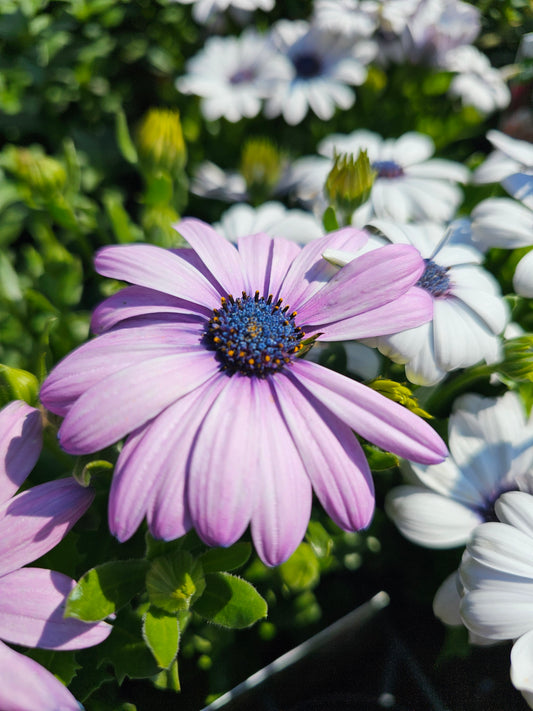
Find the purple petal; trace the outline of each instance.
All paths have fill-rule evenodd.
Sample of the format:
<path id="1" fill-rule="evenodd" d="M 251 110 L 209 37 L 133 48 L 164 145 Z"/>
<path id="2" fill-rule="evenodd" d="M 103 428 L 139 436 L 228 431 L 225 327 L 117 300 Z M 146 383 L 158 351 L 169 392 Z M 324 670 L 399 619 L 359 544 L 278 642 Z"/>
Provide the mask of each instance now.
<path id="1" fill-rule="evenodd" d="M 227 375 L 221 374 L 199 391 L 187 396 L 174 406 L 173 419 L 173 444 L 168 446 L 168 452 L 161 470 L 161 482 L 147 512 L 148 523 L 150 531 L 154 537 L 166 540 L 172 540 L 183 535 L 191 528 L 192 524 L 186 488 L 187 484 L 188 457 L 177 454 L 191 451 L 195 441 L 198 429 L 226 382 Z"/>
<path id="2" fill-rule="evenodd" d="M 328 410 L 324 405 L 287 378 L 278 376 L 275 381 L 275 388 L 283 415 L 312 483 L 314 490 L 327 513 L 342 529 L 351 531 L 363 529 L 370 523 L 374 509 L 374 487 L 369 467 L 363 451 L 351 429 Z"/>
<path id="3" fill-rule="evenodd" d="M 279 295 L 294 309 L 300 309 L 303 304 L 334 275 L 337 273 L 338 269 L 322 258 L 322 253 L 327 249 L 344 249 L 351 252 L 357 252 L 368 242 L 368 233 L 351 227 L 347 227 L 316 239 L 306 245 L 296 257 L 281 286 Z"/>
<path id="4" fill-rule="evenodd" d="M 203 351 L 168 355 L 152 359 L 147 363 L 136 363 L 106 377 L 81 395 L 66 415 L 59 431 L 60 445 L 70 454 L 81 454 L 100 450 L 116 442 L 154 417 L 173 402 L 202 384 L 218 371 L 219 365 L 210 352 Z"/>
<path id="5" fill-rule="evenodd" d="M 10 403 L 0 411 L 0 504 L 11 498 L 24 481 L 35 465 L 39 457 L 42 446 L 42 428 L 41 413 L 36 409 L 19 400 Z"/>
<path id="6" fill-rule="evenodd" d="M 67 597 L 75 585 L 75 581 L 61 573 L 39 568 L 23 568 L 14 571 L 0 578 L 0 638 L 6 641 L 28 647 L 36 647 L 45 649 L 66 650 L 80 649 L 98 644 L 106 639 L 112 630 L 111 626 L 104 622 L 89 624 L 73 618 L 64 618 L 65 606 Z"/>
<path id="7" fill-rule="evenodd" d="M 390 400 L 368 387 L 335 372 L 308 361 L 299 360 L 293 362 L 292 367 L 285 372 L 295 382 L 300 381 L 301 385 L 318 399 L 333 413 L 355 431 L 366 439 L 384 449 L 416 462 L 431 464 L 442 462 L 448 453 L 444 442 L 430 425 L 404 407 Z"/>
<path id="8" fill-rule="evenodd" d="M 155 323 L 129 324 L 106 333 L 79 347 L 55 366 L 43 384 L 40 393 L 40 398 L 45 407 L 56 414 L 65 416 L 76 400 L 88 390 L 109 376 L 135 364 L 149 368 L 151 361 L 159 357 L 193 349 L 204 350 L 201 341 L 202 330 L 193 324 Z"/>
<path id="9" fill-rule="evenodd" d="M 309 337 L 320 332 L 320 341 L 333 341 L 352 340 L 392 334 L 409 329 L 431 320 L 433 316 L 433 300 L 429 293 L 416 287 L 412 287 L 407 293 L 384 305 L 349 318 L 331 324 L 314 326 L 310 330 L 306 329 L 306 336 Z"/>
<path id="10" fill-rule="evenodd" d="M 220 294 L 208 279 L 179 255 L 157 246 L 146 244 L 109 245 L 100 249 L 95 258 L 95 267 L 97 272 L 105 276 L 163 292 L 187 301 L 194 302 L 212 309 L 220 305 Z"/>
<path id="11" fill-rule="evenodd" d="M 261 384 L 258 380 L 237 374 L 228 378 L 223 389 L 207 413 L 199 430 L 194 448 L 190 456 L 187 496 L 192 520 L 197 531 L 203 541 L 209 545 L 228 546 L 235 542 L 243 533 L 249 523 L 255 500 L 256 479 L 261 477 L 261 464 L 257 446 L 259 424 L 257 391 Z"/>
<path id="12" fill-rule="evenodd" d="M 79 711 L 83 708 L 61 682 L 54 675 L 32 659 L 11 649 L 6 645 L 0 642 L 0 708 L 4 711 Z"/>
<path id="13" fill-rule="evenodd" d="M 400 297 L 417 282 L 424 269 L 424 263 L 418 250 L 408 245 L 388 245 L 366 253 L 350 262 L 336 273 L 323 288 L 316 292 L 303 307 L 299 307 L 299 322 L 308 324 L 331 323 L 341 319 L 346 319 L 384 305 Z"/>
<path id="14" fill-rule="evenodd" d="M 119 456 L 113 478 L 109 500 L 109 524 L 111 532 L 121 541 L 127 540 L 137 529 L 148 511 L 159 522 L 155 532 L 150 526 L 151 533 L 158 538 L 168 538 L 161 534 L 158 528 L 178 532 L 169 538 L 176 538 L 184 534 L 191 524 L 186 513 L 184 486 L 187 458 L 183 453 L 188 452 L 194 438 L 198 425 L 218 390 L 216 382 L 210 381 L 171 405 L 128 438 Z M 169 476 L 172 483 L 166 483 Z M 164 514 L 159 508 L 166 508 Z"/>
<path id="15" fill-rule="evenodd" d="M 20 493 L 0 506 L 0 576 L 5 575 L 37 559 L 56 546 L 88 508 L 94 497 L 92 490 L 80 486 L 72 477 L 44 483 Z"/>
<path id="16" fill-rule="evenodd" d="M 205 307 L 182 300 L 167 294 L 143 287 L 131 286 L 125 288 L 108 298 L 96 307 L 92 315 L 91 324 L 92 333 L 100 334 L 113 328 L 117 323 L 134 317 L 161 314 L 174 314 L 180 317 L 194 313 L 200 320 L 203 316 L 209 318 L 211 311 Z"/>
<path id="17" fill-rule="evenodd" d="M 297 244 L 288 240 L 271 237 L 264 233 L 260 233 L 239 238 L 238 242 L 239 252 L 243 260 L 246 277 L 246 287 L 249 294 L 254 294 L 256 290 L 260 292 L 260 296 L 267 296 L 272 293 L 275 302 L 279 295 L 279 288 L 292 263 L 301 250 Z"/>
<path id="18" fill-rule="evenodd" d="M 289 558 L 303 539 L 310 518 L 312 499 L 312 487 L 297 449 L 279 409 L 275 392 L 275 385 L 266 380 L 257 382 L 261 388 L 258 393 L 259 414 L 262 426 L 257 427 L 257 437 L 254 442 L 260 464 L 253 486 L 253 496 L 255 503 L 251 521 L 251 532 L 258 555 L 266 565 L 273 566 L 278 565 Z"/>
<path id="19" fill-rule="evenodd" d="M 191 246 L 220 285 L 225 295 L 230 294 L 240 296 L 245 287 L 244 279 L 242 271 L 242 262 L 238 252 L 234 245 L 216 232 L 210 225 L 197 219 L 187 218 L 173 226 Z"/>

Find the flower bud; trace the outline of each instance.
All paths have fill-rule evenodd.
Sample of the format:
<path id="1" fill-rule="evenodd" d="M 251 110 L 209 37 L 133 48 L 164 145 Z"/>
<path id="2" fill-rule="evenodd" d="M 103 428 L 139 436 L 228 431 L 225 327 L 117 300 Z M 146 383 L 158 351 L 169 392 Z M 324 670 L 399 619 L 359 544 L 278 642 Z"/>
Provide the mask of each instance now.
<path id="1" fill-rule="evenodd" d="M 335 154 L 334 163 L 327 177 L 325 185 L 325 193 L 329 203 L 343 215 L 347 217 L 347 223 L 352 214 L 358 207 L 368 200 L 377 172 L 372 169 L 366 150 L 361 150 L 356 160 L 352 154 Z"/>
<path id="2" fill-rule="evenodd" d="M 498 371 L 504 375 L 516 381 L 522 382 L 529 381 L 533 381 L 533 334 L 528 334 L 505 341 L 503 346 L 504 356 L 502 363 L 498 365 Z"/>
<path id="3" fill-rule="evenodd" d="M 402 405 L 415 414 L 426 419 L 431 419 L 432 415 L 422 409 L 419 405 L 417 400 L 413 395 L 409 388 L 395 381 L 379 377 L 368 383 L 368 386 L 390 399 Z"/>
<path id="4" fill-rule="evenodd" d="M 282 156 L 274 144 L 268 138 L 253 138 L 246 142 L 242 149 L 241 160 L 241 172 L 246 182 L 247 187 L 252 200 L 261 202 L 266 198 L 270 196 L 280 177 L 283 165 Z"/>
<path id="5" fill-rule="evenodd" d="M 33 191 L 42 195 L 47 195 L 59 191 L 65 186 L 67 177 L 65 169 L 61 163 L 52 157 L 45 155 L 40 147 L 22 148 L 15 146 L 7 146 L 2 159 L 2 165 Z"/>
<path id="6" fill-rule="evenodd" d="M 152 108 L 145 115 L 137 131 L 136 142 L 141 164 L 146 171 L 156 173 L 161 171 L 173 175 L 179 174 L 184 168 L 187 156 L 179 111 L 167 109 Z"/>

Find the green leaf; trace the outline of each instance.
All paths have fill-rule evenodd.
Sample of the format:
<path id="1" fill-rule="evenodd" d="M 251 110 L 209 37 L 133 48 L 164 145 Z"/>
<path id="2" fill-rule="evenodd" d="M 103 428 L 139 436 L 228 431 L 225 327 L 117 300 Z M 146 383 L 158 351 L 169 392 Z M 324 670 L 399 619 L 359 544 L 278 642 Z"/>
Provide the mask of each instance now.
<path id="1" fill-rule="evenodd" d="M 238 577 L 225 573 L 211 573 L 205 576 L 206 589 L 194 606 L 194 611 L 207 620 L 222 626 L 235 629 L 245 628 L 250 626 L 258 620 L 267 616 L 267 603 L 250 583 Z"/>
<path id="2" fill-rule="evenodd" d="M 181 690 L 178 668 L 178 662 L 175 658 L 169 668 L 162 671 L 156 676 L 152 680 L 155 686 L 160 689 L 169 690 L 177 692 Z"/>
<path id="3" fill-rule="evenodd" d="M 139 227 L 132 222 L 126 210 L 124 209 L 122 197 L 118 192 L 113 191 L 109 191 L 104 194 L 103 199 L 104 206 L 110 220 L 113 231 L 118 243 L 130 243 L 142 240 L 142 232 Z"/>
<path id="4" fill-rule="evenodd" d="M 128 162 L 135 165 L 138 161 L 137 151 L 130 135 L 126 117 L 123 109 L 119 109 L 116 114 L 116 125 L 115 123 L 116 139 L 121 153 Z"/>
<path id="5" fill-rule="evenodd" d="M 65 685 L 69 685 L 72 680 L 81 666 L 76 660 L 74 651 L 60 651 L 41 649 L 29 649 L 24 653 L 29 657 L 35 660 L 62 681 Z"/>
<path id="6" fill-rule="evenodd" d="M 105 563 L 94 568 L 85 573 L 68 597 L 64 616 L 73 617 L 90 622 L 104 619 L 125 605 L 130 599 L 144 588 L 146 572 L 149 564 L 143 560 L 120 560 Z"/>
<path id="7" fill-rule="evenodd" d="M 10 302 L 22 301 L 22 291 L 19 283 L 19 279 L 16 272 L 5 253 L 0 252 L 0 297 Z"/>
<path id="8" fill-rule="evenodd" d="M 393 468 L 399 465 L 399 460 L 397 456 L 391 453 L 382 450 L 372 445 L 364 443 L 363 447 L 369 466 L 372 471 L 381 471 Z"/>
<path id="9" fill-rule="evenodd" d="M 22 400 L 33 406 L 36 404 L 39 385 L 37 378 L 31 373 L 20 369 L 14 368 L 4 365 L 0 365 L 0 408 L 13 400 Z"/>
<path id="10" fill-rule="evenodd" d="M 158 665 L 163 669 L 169 669 L 178 652 L 180 631 L 178 621 L 175 615 L 169 615 L 155 607 L 151 606 L 145 614 L 143 618 L 143 637 L 148 647 L 152 653 Z"/>
<path id="11" fill-rule="evenodd" d="M 310 544 L 306 543 L 301 543 L 289 559 L 280 565 L 278 570 L 282 580 L 292 591 L 299 592 L 312 588 L 320 581 L 320 566 L 317 557 Z"/>
<path id="12" fill-rule="evenodd" d="M 335 211 L 332 206 L 328 206 L 325 211 L 323 215 L 322 221 L 326 232 L 331 232 L 339 229 L 339 226 Z"/>
<path id="13" fill-rule="evenodd" d="M 89 457 L 85 456 L 81 456 L 76 459 L 72 475 L 80 485 L 86 487 L 90 485 L 92 476 L 93 476 L 106 472 L 110 472 L 113 468 L 113 464 L 106 460 L 94 460 L 90 461 Z"/>
<path id="14" fill-rule="evenodd" d="M 326 530 L 322 524 L 316 521 L 310 521 L 306 535 L 308 541 L 317 555 L 322 558 L 330 555 L 333 549 L 334 543 L 331 534 Z"/>
<path id="15" fill-rule="evenodd" d="M 233 570 L 240 567 L 246 563 L 250 556 L 252 548 L 250 544 L 246 542 L 238 542 L 227 548 L 213 548 L 204 553 L 200 558 L 204 573 L 208 573 Z"/>

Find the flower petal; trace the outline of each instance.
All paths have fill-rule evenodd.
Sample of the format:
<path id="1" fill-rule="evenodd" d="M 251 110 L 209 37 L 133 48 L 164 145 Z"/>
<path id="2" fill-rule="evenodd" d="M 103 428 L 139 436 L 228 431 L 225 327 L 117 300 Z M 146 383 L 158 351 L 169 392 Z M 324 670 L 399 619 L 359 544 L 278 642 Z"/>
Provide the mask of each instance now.
<path id="1" fill-rule="evenodd" d="M 243 260 L 246 279 L 246 288 L 249 294 L 253 295 L 257 289 L 265 299 L 269 294 L 273 295 L 274 302 L 278 300 L 280 286 L 292 263 L 301 250 L 298 245 L 285 239 L 279 239 L 273 238 L 264 233 L 260 233 L 239 238 L 238 242 L 239 252 Z"/>
<path id="2" fill-rule="evenodd" d="M 44 483 L 22 492 L 0 506 L 0 577 L 37 559 L 53 548 L 66 534 L 87 509 L 91 503 L 94 495 L 92 490 L 80 486 L 72 477 Z"/>
<path id="3" fill-rule="evenodd" d="M 369 467 L 363 451 L 352 431 L 319 401 L 309 394 L 304 392 L 288 378 L 278 376 L 275 380 L 275 390 L 283 416 L 302 460 L 315 492 L 328 515 L 342 528 L 349 531 L 359 530 L 369 525 L 374 509 L 374 487 Z"/>
<path id="4" fill-rule="evenodd" d="M 298 379 L 306 390 L 310 392 L 340 419 L 362 436 L 386 450 L 391 451 L 406 458 L 423 463 L 431 464 L 440 462 L 448 455 L 445 444 L 431 426 L 402 406 L 388 399 L 370 388 L 339 374 L 308 361 L 300 360 L 294 363 L 288 374 L 293 379 Z"/>
<path id="5" fill-rule="evenodd" d="M 266 381 L 262 381 L 258 390 L 258 400 L 259 412 L 266 413 L 265 420 L 257 430 L 257 439 L 255 443 L 261 464 L 260 475 L 255 481 L 253 495 L 255 505 L 251 519 L 251 533 L 258 555 L 266 565 L 277 566 L 289 558 L 303 539 L 311 515 L 312 488 L 297 448 L 289 433 L 276 401 L 276 386 Z"/>
<path id="6" fill-rule="evenodd" d="M 393 301 L 405 293 L 418 279 L 424 271 L 424 262 L 416 249 L 407 245 L 389 245 L 364 254 L 338 270 L 334 276 L 302 306 L 298 310 L 301 323 L 316 324 L 330 323 L 355 316 Z"/>
<path id="7" fill-rule="evenodd" d="M 192 218 L 186 218 L 173 226 L 191 246 L 222 288 L 222 295 L 234 294 L 239 297 L 245 287 L 242 269 L 242 261 L 238 252 L 234 245 L 220 235 L 208 224 L 198 219 Z"/>
<path id="8" fill-rule="evenodd" d="M 257 447 L 258 433 L 262 418 L 268 418 L 268 414 L 259 414 L 257 399 L 261 381 L 237 374 L 227 378 L 223 389 L 208 411 L 198 431 L 196 442 L 190 456 L 187 495 L 192 521 L 202 540 L 209 545 L 229 546 L 242 535 L 250 520 L 254 504 L 256 484 L 255 478 L 262 469 Z"/>
<path id="9" fill-rule="evenodd" d="M 40 391 L 40 398 L 45 407 L 56 414 L 65 416 L 76 400 L 88 390 L 109 376 L 135 364 L 149 368 L 150 362 L 161 356 L 174 354 L 189 350 L 204 350 L 201 344 L 202 331 L 196 324 L 188 324 L 137 322 L 120 327 L 106 333 L 79 347 L 56 365 L 46 379 Z"/>
<path id="10" fill-rule="evenodd" d="M 98 644 L 106 639 L 112 630 L 111 626 L 104 622 L 89 624 L 77 619 L 64 617 L 66 601 L 69 594 L 75 585 L 75 581 L 61 573 L 39 568 L 23 568 L 0 577 L 0 638 L 6 641 L 28 647 L 36 647 L 44 649 L 65 650 L 80 649 Z"/>
<path id="11" fill-rule="evenodd" d="M 519 638 L 514 644 L 511 653 L 511 672 L 510 672 L 512 684 L 522 693 L 531 709 L 533 706 L 533 680 L 532 676 L 533 662 L 533 630 L 530 630 Z"/>
<path id="12" fill-rule="evenodd" d="M 447 625 L 454 626 L 464 625 L 460 614 L 460 607 L 461 597 L 458 589 L 461 584 L 458 576 L 458 572 L 455 571 L 447 577 L 438 589 L 433 602 L 433 611 L 436 617 Z"/>
<path id="13" fill-rule="evenodd" d="M 0 504 L 11 498 L 24 481 L 35 465 L 39 457 L 42 446 L 42 428 L 41 413 L 36 409 L 17 399 L 5 406 L 0 412 Z"/>
<path id="14" fill-rule="evenodd" d="M 104 276 L 117 279 L 165 293 L 189 301 L 197 303 L 212 309 L 219 305 L 221 295 L 205 276 L 179 255 L 163 248 L 148 244 L 109 245 L 99 250 L 95 258 L 95 270 Z"/>
<path id="15" fill-rule="evenodd" d="M 100 334 L 109 330 L 124 320 L 141 316 L 161 314 L 176 314 L 179 322 L 181 316 L 195 314 L 199 320 L 205 317 L 209 318 L 211 311 L 205 307 L 191 303 L 164 293 L 143 287 L 131 286 L 123 289 L 109 297 L 97 306 L 93 312 L 91 320 L 91 329 L 93 333 Z"/>
<path id="16" fill-rule="evenodd" d="M 83 708 L 61 682 L 54 675 L 32 659 L 11 649 L 0 641 L 0 707 L 5 711 L 79 711 Z"/>
<path id="17" fill-rule="evenodd" d="M 465 544 L 472 530 L 483 521 L 481 516 L 462 504 L 458 502 L 422 488 L 411 486 L 400 486 L 392 489 L 387 495 L 385 507 L 387 513 L 401 532 L 408 540 L 428 548 L 443 549 Z"/>
<path id="18" fill-rule="evenodd" d="M 197 352 L 167 355 L 152 359 L 147 363 L 135 363 L 106 377 L 81 395 L 66 415 L 59 431 L 60 445 L 72 455 L 97 451 L 116 442 L 158 414 L 171 403 L 202 384 L 218 371 L 219 364 L 210 352 L 202 350 Z"/>

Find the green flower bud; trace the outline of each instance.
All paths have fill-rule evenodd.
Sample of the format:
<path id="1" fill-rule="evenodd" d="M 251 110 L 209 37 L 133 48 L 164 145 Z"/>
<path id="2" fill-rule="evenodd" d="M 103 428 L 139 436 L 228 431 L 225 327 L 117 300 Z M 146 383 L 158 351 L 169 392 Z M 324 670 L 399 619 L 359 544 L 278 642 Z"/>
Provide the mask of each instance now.
<path id="1" fill-rule="evenodd" d="M 67 177 L 65 169 L 61 163 L 52 157 L 45 155 L 40 147 L 22 148 L 15 146 L 7 146 L 2 157 L 2 165 L 33 191 L 42 195 L 47 195 L 59 191 L 65 186 Z"/>
<path id="2" fill-rule="evenodd" d="M 377 173 L 372 168 L 366 150 L 361 150 L 356 160 L 352 154 L 339 154 L 334 156 L 334 164 L 328 175 L 325 185 L 325 194 L 330 204 L 344 216 L 346 222 L 350 222 L 352 213 L 361 205 L 368 200 Z"/>
<path id="3" fill-rule="evenodd" d="M 21 369 L 10 367 L 6 365 L 0 365 L 0 408 L 4 406 L 13 400 L 23 400 L 32 406 L 36 405 L 39 388 L 39 383 L 36 377 L 31 373 Z"/>
<path id="4" fill-rule="evenodd" d="M 187 153 L 181 124 L 179 111 L 175 110 L 152 108 L 145 115 L 136 133 L 136 143 L 142 167 L 149 172 L 164 172 L 174 175 L 181 173 L 186 163 Z"/>
<path id="5" fill-rule="evenodd" d="M 505 341 L 503 346 L 504 356 L 502 363 L 498 365 L 498 371 L 504 375 L 516 381 L 522 382 L 529 381 L 533 381 L 533 334 L 527 334 L 522 336 Z"/>
<path id="6" fill-rule="evenodd" d="M 368 383 L 368 386 L 390 399 L 402 405 L 415 414 L 426 419 L 431 419 L 432 415 L 423 410 L 409 388 L 395 381 L 384 379 L 379 377 Z"/>
<path id="7" fill-rule="evenodd" d="M 174 554 L 157 558 L 152 562 L 146 577 L 146 585 L 149 599 L 153 605 L 169 613 L 176 613 L 183 610 L 188 610 L 192 603 L 201 595 L 205 588 L 205 583 L 202 565 L 199 561 L 194 559 L 191 554 L 185 551 L 179 551 Z"/>
<path id="8" fill-rule="evenodd" d="M 276 146 L 268 138 L 254 138 L 249 140 L 244 144 L 241 155 L 241 172 L 244 178 L 252 200 L 260 202 L 271 195 L 274 188 L 279 180 L 283 166 L 283 158 Z"/>

